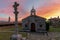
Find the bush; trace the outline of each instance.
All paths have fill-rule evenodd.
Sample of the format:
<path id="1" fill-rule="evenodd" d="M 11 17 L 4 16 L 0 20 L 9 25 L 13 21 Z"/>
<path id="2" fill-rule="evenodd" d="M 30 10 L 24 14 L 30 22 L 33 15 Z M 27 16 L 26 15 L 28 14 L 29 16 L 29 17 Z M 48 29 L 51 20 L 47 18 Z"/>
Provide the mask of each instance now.
<path id="1" fill-rule="evenodd" d="M 46 22 L 46 31 L 49 31 L 49 22 Z"/>

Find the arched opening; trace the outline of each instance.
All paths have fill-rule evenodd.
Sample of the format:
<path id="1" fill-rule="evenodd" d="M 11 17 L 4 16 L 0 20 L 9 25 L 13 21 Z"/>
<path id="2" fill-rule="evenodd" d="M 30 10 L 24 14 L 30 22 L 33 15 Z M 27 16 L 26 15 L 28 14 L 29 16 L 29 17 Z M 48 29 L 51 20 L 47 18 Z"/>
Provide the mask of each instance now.
<path id="1" fill-rule="evenodd" d="M 35 32 L 36 31 L 35 28 L 35 23 L 31 23 L 31 32 Z"/>

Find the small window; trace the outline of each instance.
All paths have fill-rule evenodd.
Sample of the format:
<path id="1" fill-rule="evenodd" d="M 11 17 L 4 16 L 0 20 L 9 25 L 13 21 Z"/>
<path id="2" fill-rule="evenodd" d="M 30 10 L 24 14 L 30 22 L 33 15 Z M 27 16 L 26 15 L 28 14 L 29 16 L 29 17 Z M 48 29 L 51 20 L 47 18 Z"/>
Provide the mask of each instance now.
<path id="1" fill-rule="evenodd" d="M 39 26 L 42 27 L 42 25 Z"/>

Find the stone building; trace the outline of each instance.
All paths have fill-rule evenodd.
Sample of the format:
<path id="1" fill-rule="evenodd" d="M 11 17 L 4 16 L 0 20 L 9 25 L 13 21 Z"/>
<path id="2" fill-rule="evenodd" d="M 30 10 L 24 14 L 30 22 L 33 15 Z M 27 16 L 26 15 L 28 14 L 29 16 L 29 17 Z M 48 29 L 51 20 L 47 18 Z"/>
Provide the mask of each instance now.
<path id="1" fill-rule="evenodd" d="M 49 19 L 51 26 L 56 27 L 60 27 L 60 19 L 58 15 L 57 19 L 55 16 L 55 18 L 51 18 Z"/>
<path id="2" fill-rule="evenodd" d="M 35 32 L 42 32 L 43 30 L 43 33 L 46 29 L 46 23 L 45 25 L 46 19 L 42 17 L 36 15 L 36 9 L 35 11 L 34 7 L 32 7 L 30 16 L 26 17 L 27 18 L 22 19 L 22 26 L 24 31 L 28 31 Z"/>

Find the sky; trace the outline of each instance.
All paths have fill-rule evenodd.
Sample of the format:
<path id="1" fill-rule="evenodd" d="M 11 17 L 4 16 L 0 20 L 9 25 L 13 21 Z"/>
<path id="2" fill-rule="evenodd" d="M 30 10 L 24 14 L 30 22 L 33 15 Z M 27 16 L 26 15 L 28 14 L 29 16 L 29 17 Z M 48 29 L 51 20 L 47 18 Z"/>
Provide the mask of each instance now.
<path id="1" fill-rule="evenodd" d="M 30 10 L 32 9 L 33 5 L 36 10 L 36 15 L 43 17 L 47 19 L 52 18 L 50 17 L 55 17 L 60 16 L 60 0 L 0 0 L 0 21 L 8 21 L 9 15 L 11 17 L 11 21 L 14 21 L 15 19 L 14 10 L 13 6 L 15 1 L 16 2 L 19 3 L 18 11 L 19 11 L 18 17 L 18 21 L 20 21 L 24 18 L 30 15 Z"/>

